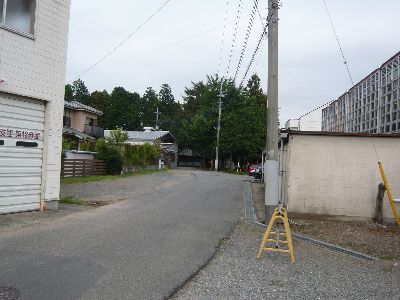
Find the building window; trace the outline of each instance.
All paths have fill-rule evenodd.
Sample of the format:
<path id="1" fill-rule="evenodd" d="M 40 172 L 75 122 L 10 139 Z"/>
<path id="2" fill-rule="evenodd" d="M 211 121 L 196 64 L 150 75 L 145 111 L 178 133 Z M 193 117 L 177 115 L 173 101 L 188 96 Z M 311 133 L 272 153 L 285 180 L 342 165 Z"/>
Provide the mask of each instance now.
<path id="1" fill-rule="evenodd" d="M 0 0 L 0 24 L 23 33 L 34 34 L 35 13 L 36 7 L 36 0 Z"/>

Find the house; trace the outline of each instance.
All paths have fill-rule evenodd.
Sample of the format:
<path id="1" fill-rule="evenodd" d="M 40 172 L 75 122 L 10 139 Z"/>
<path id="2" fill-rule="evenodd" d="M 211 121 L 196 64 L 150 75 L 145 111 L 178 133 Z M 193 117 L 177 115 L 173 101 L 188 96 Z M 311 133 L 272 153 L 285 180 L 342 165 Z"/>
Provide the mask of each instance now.
<path id="1" fill-rule="evenodd" d="M 59 200 L 62 122 L 68 33 L 69 25 L 70 0 L 61 1 L 45 0 L 28 0 L 22 1 L 2 0 L 0 12 L 0 213 L 6 213 L 44 209 L 57 209 Z"/>
<path id="2" fill-rule="evenodd" d="M 400 198 L 400 161 L 398 157 L 400 146 L 400 134 L 341 133 L 337 132 L 309 132 L 289 131 L 281 133 L 282 141 L 279 160 L 281 167 L 281 201 L 287 204 L 288 210 L 292 215 L 321 215 L 354 220 L 362 220 L 371 219 L 374 214 L 379 183 L 383 182 L 377 163 L 378 158 L 382 163 L 391 187 L 393 198 Z M 389 221 L 395 219 L 386 195 L 383 202 L 383 218 Z M 397 209 L 400 210 L 400 203 L 396 203 Z"/>
<path id="3" fill-rule="evenodd" d="M 160 146 L 162 150 L 161 159 L 167 167 L 172 168 L 176 168 L 178 156 L 177 157 L 178 150 L 178 146 L 177 142 L 175 138 L 169 131 L 165 131 L 155 130 L 151 127 L 144 127 L 144 131 L 127 131 L 128 137 L 127 143 L 133 145 L 142 145 L 146 143 L 154 143 L 159 140 Z M 110 137 L 110 130 L 104 130 L 104 137 Z"/>
<path id="4" fill-rule="evenodd" d="M 90 139 L 100 138 L 104 137 L 104 129 L 98 125 L 98 119 L 103 113 L 95 108 L 88 106 L 76 101 L 70 101 L 72 102 L 65 101 L 64 104 L 63 127 L 63 135 L 65 138 L 75 140 L 77 145 L 76 150 L 80 150 L 80 145 L 83 140 Z"/>

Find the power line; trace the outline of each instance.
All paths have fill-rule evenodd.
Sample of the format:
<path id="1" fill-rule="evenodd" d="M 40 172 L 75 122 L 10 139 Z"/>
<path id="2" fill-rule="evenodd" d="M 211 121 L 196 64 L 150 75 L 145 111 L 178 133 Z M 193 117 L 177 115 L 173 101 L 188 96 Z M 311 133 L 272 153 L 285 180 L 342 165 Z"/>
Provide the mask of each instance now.
<path id="1" fill-rule="evenodd" d="M 249 24 L 248 25 L 244 42 L 242 48 L 238 63 L 234 77 L 234 81 L 236 81 L 237 76 L 241 66 L 245 52 L 247 48 L 248 42 L 252 29 L 254 22 L 254 18 L 255 14 L 258 9 L 258 4 L 259 0 L 254 0 L 253 6 L 249 20 Z"/>
<path id="2" fill-rule="evenodd" d="M 329 11 L 325 0 L 322 0 L 327 14 L 332 28 L 335 35 L 338 46 L 340 50 L 341 55 L 347 71 L 349 77 L 352 84 L 353 87 L 354 85 L 354 84 L 349 68 L 347 61 L 342 48 L 339 38 L 337 33 L 333 22 Z"/>
<path id="3" fill-rule="evenodd" d="M 222 58 L 224 45 L 226 29 L 227 21 L 228 12 L 229 4 L 229 0 L 226 1 L 225 18 L 224 23 L 224 27 L 222 35 L 222 39 L 220 51 L 219 63 L 217 73 L 219 75 L 221 67 L 222 62 Z"/>
<path id="4" fill-rule="evenodd" d="M 74 80 L 68 81 L 70 82 L 79 78 L 90 71 L 106 59 L 117 50 L 130 39 L 137 32 L 143 27 L 156 15 L 172 0 L 166 0 L 158 9 L 139 26 L 132 32 L 123 40 L 119 43 L 95 63 L 86 69 L 73 79 Z"/>
<path id="5" fill-rule="evenodd" d="M 280 8 L 280 6 L 276 7 L 274 7 L 268 18 L 267 22 L 264 27 L 263 30 L 263 31 L 260 37 L 257 45 L 253 53 L 249 63 L 247 67 L 244 75 L 241 81 L 239 86 L 243 86 L 243 84 L 253 63 L 260 48 L 262 44 L 264 37 L 266 37 L 268 35 L 267 28 L 269 24 L 269 23 L 273 16 L 276 10 Z"/>
<path id="6" fill-rule="evenodd" d="M 221 28 L 225 26 L 226 25 L 218 25 L 220 26 L 213 27 L 206 30 L 187 37 L 168 44 L 161 47 L 155 48 L 145 52 L 134 55 L 118 61 L 119 62 L 127 61 L 138 57 L 146 55 L 166 49 L 185 42 L 199 37 L 204 35 Z"/>
<path id="7" fill-rule="evenodd" d="M 226 76 L 228 76 L 230 69 L 232 58 L 237 36 L 238 26 L 240 22 L 242 9 L 243 4 L 243 0 L 239 0 L 237 12 L 236 16 L 236 20 L 235 27 L 233 35 L 232 43 L 229 55 L 227 68 L 226 72 Z"/>

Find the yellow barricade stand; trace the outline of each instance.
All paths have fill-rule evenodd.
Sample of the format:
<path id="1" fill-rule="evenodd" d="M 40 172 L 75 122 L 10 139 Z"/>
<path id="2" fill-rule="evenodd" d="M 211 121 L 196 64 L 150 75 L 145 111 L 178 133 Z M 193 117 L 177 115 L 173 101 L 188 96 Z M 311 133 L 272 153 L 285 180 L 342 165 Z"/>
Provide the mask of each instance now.
<path id="1" fill-rule="evenodd" d="M 265 251 L 289 253 L 291 261 L 293 264 L 295 261 L 293 246 L 292 238 L 286 209 L 281 205 L 277 208 L 276 208 L 272 216 L 268 226 L 264 234 L 258 253 L 257 258 L 261 257 L 263 251 Z M 273 225 L 279 221 L 283 221 L 285 233 L 279 232 L 278 226 L 276 232 L 272 232 Z M 276 243 L 276 247 L 266 247 L 267 243 Z M 280 248 L 280 244 L 287 244 L 287 249 Z M 274 235 L 274 239 L 270 238 L 270 235 Z M 286 240 L 279 238 L 281 237 L 286 237 Z"/>

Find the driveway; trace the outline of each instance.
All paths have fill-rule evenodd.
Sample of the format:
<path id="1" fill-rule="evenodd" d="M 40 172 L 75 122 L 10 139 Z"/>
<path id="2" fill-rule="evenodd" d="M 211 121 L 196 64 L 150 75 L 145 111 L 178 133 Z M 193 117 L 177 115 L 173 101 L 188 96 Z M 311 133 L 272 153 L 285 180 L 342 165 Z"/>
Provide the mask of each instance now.
<path id="1" fill-rule="evenodd" d="M 78 198 L 89 197 L 104 199 L 108 197 L 127 200 L 91 210 L 86 210 L 46 223 L 0 233 L 0 286 L 12 286 L 20 291 L 23 299 L 164 299 L 182 285 L 212 257 L 220 240 L 227 237 L 239 219 L 242 206 L 243 177 L 219 173 L 194 170 L 177 170 L 169 172 L 138 177 L 76 185 L 63 186 L 63 194 L 73 195 Z"/>

